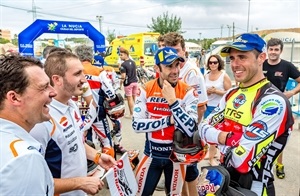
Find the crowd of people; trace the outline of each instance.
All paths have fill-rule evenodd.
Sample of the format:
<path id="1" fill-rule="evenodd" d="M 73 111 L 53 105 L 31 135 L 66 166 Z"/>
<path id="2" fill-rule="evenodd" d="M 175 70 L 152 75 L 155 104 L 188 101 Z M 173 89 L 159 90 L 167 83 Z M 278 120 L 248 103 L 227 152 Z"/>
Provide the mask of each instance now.
<path id="1" fill-rule="evenodd" d="M 123 48 L 120 49 L 120 80 L 118 80 L 113 68 L 103 65 L 102 61 L 95 57 L 92 47 L 81 45 L 73 51 L 55 47 L 46 47 L 43 53 L 44 60 L 42 62 L 32 57 L 24 57 L 17 54 L 0 56 L 0 123 L 1 149 L 0 172 L 1 178 L 0 195 L 77 195 L 96 194 L 104 187 L 104 183 L 92 168 L 101 168 L 106 170 L 117 165 L 116 153 L 124 154 L 127 150 L 121 145 L 122 131 L 122 116 L 132 120 L 132 128 L 138 134 L 146 134 L 143 154 L 135 172 L 138 188 L 136 195 L 153 195 L 155 190 L 161 186 L 167 195 L 180 195 L 187 196 L 198 195 L 197 184 L 200 173 L 197 164 L 207 152 L 210 166 L 222 165 L 229 173 L 232 180 L 238 183 L 240 187 L 251 191 L 257 195 L 275 195 L 274 179 L 272 170 L 275 165 L 278 179 L 283 179 L 285 175 L 282 155 L 294 123 L 288 98 L 300 92 L 300 73 L 294 65 L 280 58 L 283 47 L 282 41 L 273 37 L 266 43 L 259 35 L 246 33 L 241 35 L 232 43 L 223 47 L 220 54 L 209 55 L 207 62 L 202 59 L 198 65 L 187 58 L 184 37 L 178 33 L 172 32 L 160 36 L 158 40 L 159 49 L 154 56 L 156 78 L 142 85 L 138 85 L 135 62 L 130 58 L 129 51 Z M 224 63 L 221 57 L 229 57 L 231 67 L 237 86 L 232 87 L 232 81 L 224 70 Z M 74 97 L 81 97 L 87 104 L 87 112 L 83 117 Z M 189 140 L 180 149 L 184 154 L 180 157 L 174 146 L 175 141 L 183 137 Z M 289 78 L 295 79 L 299 83 L 292 91 L 284 91 Z M 124 97 L 128 103 L 128 115 L 125 115 Z M 125 97 L 117 93 L 117 89 L 125 90 Z"/>

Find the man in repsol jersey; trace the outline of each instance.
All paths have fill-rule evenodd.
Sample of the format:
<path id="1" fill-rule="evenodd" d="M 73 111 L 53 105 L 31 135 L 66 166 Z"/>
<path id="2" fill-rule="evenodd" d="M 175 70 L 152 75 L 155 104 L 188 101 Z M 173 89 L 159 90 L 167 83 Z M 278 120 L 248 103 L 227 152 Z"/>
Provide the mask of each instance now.
<path id="1" fill-rule="evenodd" d="M 147 196 L 152 195 L 159 180 L 163 172 L 165 177 L 166 191 L 166 195 L 180 195 L 185 177 L 186 166 L 180 163 L 174 163 L 169 159 L 172 149 L 174 129 L 179 129 L 187 135 L 191 136 L 197 123 L 197 111 L 198 95 L 196 90 L 185 83 L 179 80 L 180 62 L 184 62 L 183 58 L 178 56 L 176 50 L 170 47 L 166 47 L 158 50 L 155 56 L 155 61 L 158 66 L 159 78 L 150 81 L 139 89 L 134 109 L 132 126 L 136 133 L 145 133 L 146 137 L 144 153 L 136 172 L 136 177 L 138 184 L 138 190 L 137 195 L 143 195 Z"/>
<path id="2" fill-rule="evenodd" d="M 275 195 L 274 178 L 272 168 L 276 159 L 283 150 L 286 145 L 294 121 L 292 115 L 290 104 L 286 96 L 264 77 L 262 66 L 266 58 L 266 45 L 263 39 L 257 35 L 245 33 L 241 35 L 230 45 L 225 46 L 221 51 L 221 56 L 229 56 L 231 66 L 235 79 L 240 85 L 228 91 L 221 100 L 218 107 L 209 115 L 206 122 L 200 123 L 198 127 L 201 138 L 212 144 L 217 144 L 226 161 L 223 163 L 230 172 L 231 179 L 239 183 L 241 187 L 250 189 L 259 196 L 271 196 Z"/>

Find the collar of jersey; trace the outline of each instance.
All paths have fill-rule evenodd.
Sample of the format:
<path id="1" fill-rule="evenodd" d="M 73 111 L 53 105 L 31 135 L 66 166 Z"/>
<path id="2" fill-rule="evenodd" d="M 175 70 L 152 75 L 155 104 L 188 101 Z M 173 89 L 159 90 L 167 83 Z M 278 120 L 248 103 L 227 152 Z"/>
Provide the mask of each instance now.
<path id="1" fill-rule="evenodd" d="M 40 148 L 40 143 L 36 140 L 25 130 L 22 127 L 15 123 L 11 121 L 5 119 L 1 119 L 0 117 L 0 122 L 1 128 L 0 132 L 4 132 L 10 134 L 12 134 L 24 141 L 26 141 L 32 146 L 33 146 L 38 149 Z"/>
<path id="2" fill-rule="evenodd" d="M 66 105 L 56 100 L 55 101 L 55 97 L 50 104 L 52 107 L 62 114 L 66 114 L 68 111 L 71 106 L 72 108 L 72 104 L 73 105 L 71 100 L 68 101 L 68 105 Z"/>
<path id="3" fill-rule="evenodd" d="M 263 78 L 263 79 L 252 85 L 248 87 L 243 87 L 240 83 L 239 87 L 242 91 L 246 91 L 257 90 L 261 88 L 263 86 L 269 82 L 266 78 Z"/>

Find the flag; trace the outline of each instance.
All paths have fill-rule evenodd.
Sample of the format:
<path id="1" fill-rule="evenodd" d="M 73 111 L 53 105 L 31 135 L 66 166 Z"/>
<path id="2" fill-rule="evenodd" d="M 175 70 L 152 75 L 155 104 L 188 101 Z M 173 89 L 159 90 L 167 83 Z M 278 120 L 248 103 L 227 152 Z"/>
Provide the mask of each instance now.
<path id="1" fill-rule="evenodd" d="M 109 188 L 111 195 L 129 196 L 133 196 L 136 195 L 138 187 L 137 184 L 134 173 L 131 167 L 129 160 L 128 154 L 126 151 L 118 161 L 118 164 L 112 168 L 109 169 L 102 179 L 106 177 L 106 178 Z"/>

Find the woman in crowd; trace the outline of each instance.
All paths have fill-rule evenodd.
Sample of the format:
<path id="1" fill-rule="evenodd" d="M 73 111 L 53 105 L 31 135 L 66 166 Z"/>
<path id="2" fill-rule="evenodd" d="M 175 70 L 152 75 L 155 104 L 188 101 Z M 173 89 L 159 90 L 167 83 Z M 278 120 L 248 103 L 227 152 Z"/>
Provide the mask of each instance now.
<path id="1" fill-rule="evenodd" d="M 208 99 L 207 108 L 203 118 L 205 118 L 216 108 L 219 103 L 220 100 L 227 90 L 232 87 L 231 80 L 227 73 L 224 70 L 224 62 L 219 55 L 211 55 L 208 59 L 207 63 L 207 67 L 208 73 L 204 75 L 205 79 L 205 83 L 207 91 Z M 216 156 L 217 150 L 216 146 L 211 145 L 209 151 L 209 161 L 210 165 L 217 165 L 216 161 L 214 159 L 215 154 Z"/>

